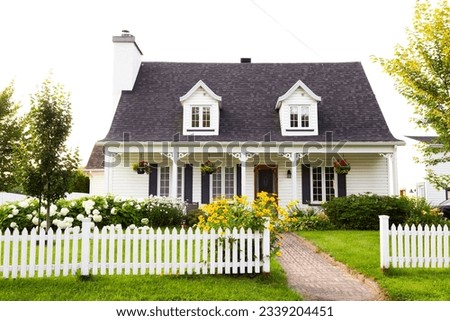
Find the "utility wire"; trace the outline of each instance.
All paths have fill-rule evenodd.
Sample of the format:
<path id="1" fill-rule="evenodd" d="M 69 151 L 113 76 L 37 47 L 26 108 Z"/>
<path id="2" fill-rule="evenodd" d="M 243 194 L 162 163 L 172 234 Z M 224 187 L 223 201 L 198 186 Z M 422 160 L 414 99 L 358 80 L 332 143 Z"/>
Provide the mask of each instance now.
<path id="1" fill-rule="evenodd" d="M 306 43 L 302 40 L 295 34 L 281 23 L 265 10 L 253 0 L 250 0 L 254 5 L 272 20 L 288 33 L 293 37 L 306 48 L 319 57 L 320 59 L 325 60 L 321 55 Z"/>

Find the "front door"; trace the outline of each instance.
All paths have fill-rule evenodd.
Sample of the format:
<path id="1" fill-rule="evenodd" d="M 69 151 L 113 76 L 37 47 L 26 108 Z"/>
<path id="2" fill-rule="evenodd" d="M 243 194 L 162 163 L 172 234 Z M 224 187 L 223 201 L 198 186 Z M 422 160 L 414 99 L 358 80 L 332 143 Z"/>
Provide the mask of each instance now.
<path id="1" fill-rule="evenodd" d="M 255 167 L 255 198 L 258 193 L 264 191 L 270 194 L 277 194 L 277 169 L 276 165 L 271 166 L 263 165 L 259 165 Z"/>

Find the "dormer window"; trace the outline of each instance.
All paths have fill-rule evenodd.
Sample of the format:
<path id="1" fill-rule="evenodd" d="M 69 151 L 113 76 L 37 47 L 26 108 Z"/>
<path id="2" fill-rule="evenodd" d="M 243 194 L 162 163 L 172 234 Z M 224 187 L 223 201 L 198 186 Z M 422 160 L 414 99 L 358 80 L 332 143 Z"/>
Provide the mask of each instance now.
<path id="1" fill-rule="evenodd" d="M 279 111 L 280 123 L 283 136 L 307 136 L 318 135 L 318 126 L 317 103 L 322 99 L 312 92 L 304 83 L 299 80 L 296 84 L 287 91 L 283 96 L 279 97 L 276 107 Z"/>
<path id="2" fill-rule="evenodd" d="M 220 108 L 221 97 L 215 94 L 201 79 L 196 85 L 190 89 L 188 93 L 181 97 L 180 100 L 183 106 L 183 135 L 219 135 L 219 130 Z"/>

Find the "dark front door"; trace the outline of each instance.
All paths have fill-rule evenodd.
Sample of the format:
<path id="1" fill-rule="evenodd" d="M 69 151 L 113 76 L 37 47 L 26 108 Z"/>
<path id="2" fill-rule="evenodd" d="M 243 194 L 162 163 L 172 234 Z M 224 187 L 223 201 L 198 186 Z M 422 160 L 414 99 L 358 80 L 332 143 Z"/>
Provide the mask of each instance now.
<path id="1" fill-rule="evenodd" d="M 255 167 L 255 197 L 260 192 L 264 191 L 270 194 L 277 194 L 277 168 L 274 166 L 272 167 L 264 165 L 260 165 Z"/>

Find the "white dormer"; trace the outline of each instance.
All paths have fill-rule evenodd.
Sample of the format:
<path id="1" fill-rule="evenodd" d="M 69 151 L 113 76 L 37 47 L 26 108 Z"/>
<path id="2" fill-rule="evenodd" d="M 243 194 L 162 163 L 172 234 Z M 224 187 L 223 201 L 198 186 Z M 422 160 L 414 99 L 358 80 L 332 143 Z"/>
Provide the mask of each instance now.
<path id="1" fill-rule="evenodd" d="M 184 96 L 180 97 L 180 101 L 183 107 L 183 135 L 218 135 L 219 133 L 220 106 L 222 98 L 214 93 L 202 80 L 199 80 Z"/>
<path id="2" fill-rule="evenodd" d="M 321 101 L 321 97 L 313 92 L 300 80 L 290 88 L 284 95 L 279 97 L 277 101 L 276 107 L 279 111 L 281 130 L 283 136 L 309 136 L 318 135 L 318 110 L 317 106 L 319 101 Z"/>

